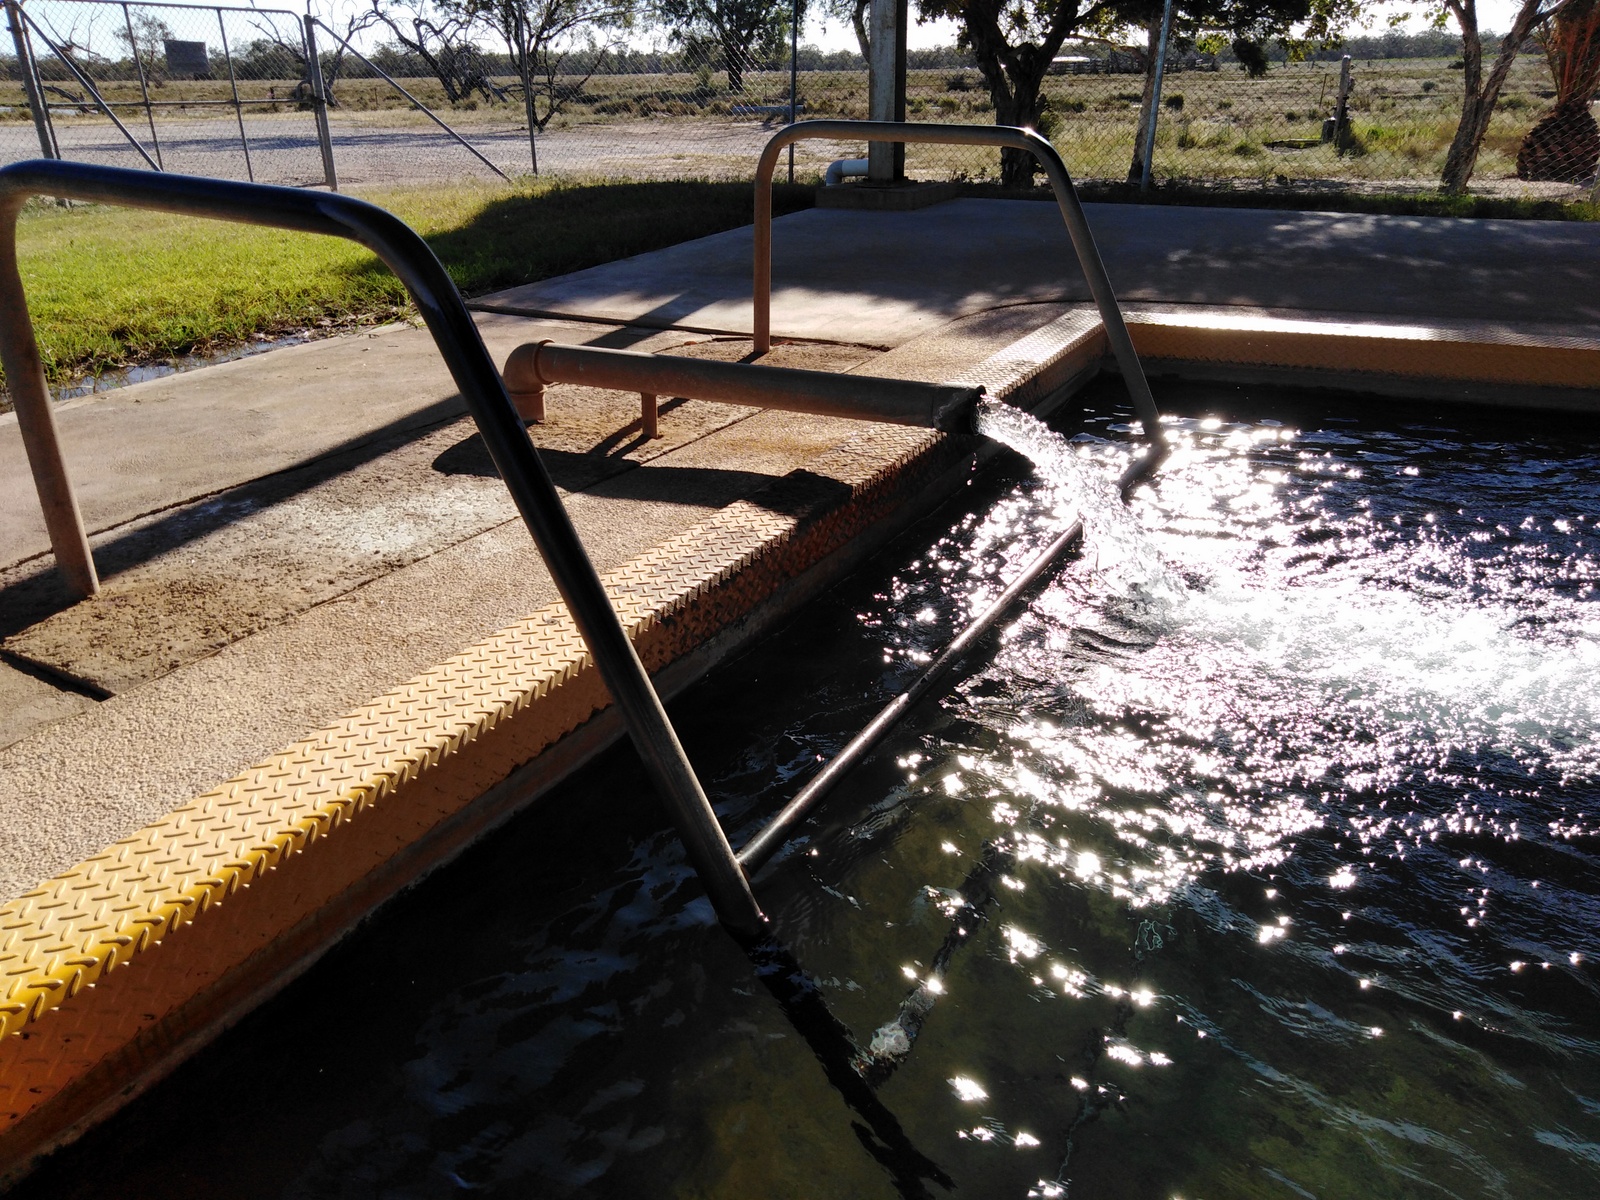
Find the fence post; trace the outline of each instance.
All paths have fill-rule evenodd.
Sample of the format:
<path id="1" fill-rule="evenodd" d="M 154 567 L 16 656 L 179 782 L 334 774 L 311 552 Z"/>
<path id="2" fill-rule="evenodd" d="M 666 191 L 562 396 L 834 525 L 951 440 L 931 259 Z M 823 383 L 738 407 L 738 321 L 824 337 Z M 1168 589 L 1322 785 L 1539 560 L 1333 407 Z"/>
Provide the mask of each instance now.
<path id="1" fill-rule="evenodd" d="M 1351 55 L 1343 55 L 1341 61 L 1341 71 L 1335 118 L 1334 138 L 1337 155 L 1344 155 L 1349 146 L 1348 107 L 1348 100 L 1351 87 Z"/>
<path id="2" fill-rule="evenodd" d="M 1140 182 L 1140 192 L 1147 192 L 1151 181 L 1153 156 L 1159 119 L 1166 56 L 1169 42 L 1174 0 L 1165 0 L 1165 8 L 1157 55 Z"/>
<path id="3" fill-rule="evenodd" d="M 871 26 L 869 76 L 869 118 L 875 121 L 903 122 L 905 111 L 905 51 L 907 0 L 871 0 L 870 18 Z M 904 176 L 905 147 L 902 143 L 868 142 L 869 183 L 886 184 L 899 182 Z"/>
<path id="4" fill-rule="evenodd" d="M 525 110 L 529 136 L 531 169 L 534 175 L 538 174 L 536 134 L 537 127 L 535 102 L 532 87 L 530 58 L 527 34 L 527 25 L 524 11 L 519 6 L 515 20 L 519 41 L 519 64 L 524 94 Z"/>
<path id="5" fill-rule="evenodd" d="M 789 101 L 788 108 L 788 123 L 793 124 L 797 119 L 798 34 L 803 0 L 793 0 L 791 19 L 791 59 Z M 795 147 L 791 142 L 788 153 L 788 182 L 792 185 L 795 181 Z"/>
<path id="6" fill-rule="evenodd" d="M 316 18 L 307 12 L 303 19 L 304 41 L 307 69 L 307 77 L 310 88 L 320 150 L 324 168 L 325 182 L 331 191 L 337 192 L 339 188 L 333 153 L 330 128 L 327 111 L 327 94 L 314 32 Z"/>
<path id="7" fill-rule="evenodd" d="M 59 158 L 54 144 L 43 99 L 39 89 L 34 61 L 16 0 L 5 0 L 5 7 L 16 50 L 19 70 L 35 126 L 43 158 Z"/>

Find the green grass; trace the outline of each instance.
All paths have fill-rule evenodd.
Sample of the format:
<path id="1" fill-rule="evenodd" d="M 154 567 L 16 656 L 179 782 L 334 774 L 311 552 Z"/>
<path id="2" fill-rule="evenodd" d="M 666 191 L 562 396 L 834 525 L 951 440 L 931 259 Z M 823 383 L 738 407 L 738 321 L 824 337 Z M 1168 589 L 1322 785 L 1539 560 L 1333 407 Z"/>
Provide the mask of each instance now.
<path id="1" fill-rule="evenodd" d="M 53 384 L 112 369 L 219 350 L 304 329 L 376 322 L 407 312 L 405 290 L 368 250 L 339 239 L 99 206 L 63 208 L 38 203 L 27 208 L 19 224 L 19 259 L 35 328 Z M 554 276 L 747 224 L 752 218 L 752 187 L 734 183 L 669 182 L 586 185 L 526 182 L 373 189 L 362 196 L 396 213 L 426 238 L 464 293 L 471 295 Z M 779 214 L 810 206 L 811 188 L 779 186 L 773 209 Z"/>

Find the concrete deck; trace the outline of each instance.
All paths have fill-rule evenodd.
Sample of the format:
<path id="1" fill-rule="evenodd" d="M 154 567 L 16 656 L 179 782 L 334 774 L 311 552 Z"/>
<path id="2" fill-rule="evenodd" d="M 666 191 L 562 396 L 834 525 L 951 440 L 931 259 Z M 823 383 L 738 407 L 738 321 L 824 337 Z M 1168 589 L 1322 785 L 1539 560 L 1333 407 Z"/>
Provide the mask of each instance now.
<path id="1" fill-rule="evenodd" d="M 1593 287 L 1600 229 L 1585 223 L 1470 220 L 1232 209 L 1086 204 L 1111 280 L 1125 304 L 1252 310 L 1267 315 L 1426 324 L 1457 320 L 1545 335 L 1600 334 L 1600 295 Z M 1089 300 L 1061 218 L 1053 204 L 964 198 L 914 212 L 891 215 L 816 208 L 774 223 L 774 334 L 894 346 L 960 316 L 1004 305 Z M 604 321 L 749 334 L 752 234 L 747 228 L 691 242 L 647 256 L 508 290 L 476 303 L 485 312 L 582 316 Z"/>
<path id="2" fill-rule="evenodd" d="M 0 1023 L 0 1174 L 115 1103 L 337 938 L 346 926 L 618 735 L 547 577 L 423 330 L 396 327 L 283 350 L 60 405 L 59 420 L 105 586 L 100 597 L 68 608 L 58 590 L 13 417 L 0 423 L 0 712 L 0 968 Z M 1091 206 L 1113 282 L 1138 305 L 1135 343 L 1178 373 L 1293 371 L 1378 389 L 1581 405 L 1600 397 L 1600 294 L 1591 286 L 1600 229 L 1578 225 Z M 553 388 L 549 424 L 531 431 L 652 667 L 677 688 L 854 562 L 965 472 L 960 440 L 695 402 L 664 405 L 661 441 L 640 438 L 636 398 Z M 987 362 L 985 380 L 1037 396 L 1097 368 L 1103 351 L 1058 215 L 1048 204 L 963 200 L 905 215 L 815 210 L 776 223 L 774 363 L 942 381 Z M 481 300 L 480 328 L 495 359 L 536 337 L 733 359 L 748 353 L 750 236 L 746 229 Z M 227 912 L 197 918 L 226 894 Z"/>

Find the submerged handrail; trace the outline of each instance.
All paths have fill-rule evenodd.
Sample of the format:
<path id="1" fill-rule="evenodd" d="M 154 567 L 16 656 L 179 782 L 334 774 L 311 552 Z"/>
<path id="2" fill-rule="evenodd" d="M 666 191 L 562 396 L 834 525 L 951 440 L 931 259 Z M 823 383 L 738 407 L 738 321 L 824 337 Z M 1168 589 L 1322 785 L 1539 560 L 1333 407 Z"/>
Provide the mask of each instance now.
<path id="1" fill-rule="evenodd" d="M 95 594 L 98 582 L 81 515 L 60 448 L 47 386 L 16 257 L 17 218 L 28 197 L 45 195 L 302 231 L 354 240 L 372 250 L 402 281 L 420 312 L 577 626 L 654 782 L 671 811 L 691 860 L 724 924 L 747 939 L 759 936 L 766 920 L 624 628 L 453 282 L 427 244 L 399 218 L 381 208 L 344 195 L 52 160 L 32 160 L 0 168 L 0 355 L 59 568 L 79 598 Z"/>
<path id="2" fill-rule="evenodd" d="M 765 144 L 758 163 L 755 187 L 754 271 L 754 344 L 758 355 L 771 349 L 772 217 L 772 182 L 780 149 L 804 138 L 994 146 L 1019 150 L 1031 154 L 1044 170 L 1051 186 L 1116 359 L 1147 438 L 1154 444 L 1164 444 L 1159 414 L 1077 193 L 1060 155 L 1049 141 L 1030 129 L 1005 126 L 842 120 L 801 121 L 783 128 Z"/>

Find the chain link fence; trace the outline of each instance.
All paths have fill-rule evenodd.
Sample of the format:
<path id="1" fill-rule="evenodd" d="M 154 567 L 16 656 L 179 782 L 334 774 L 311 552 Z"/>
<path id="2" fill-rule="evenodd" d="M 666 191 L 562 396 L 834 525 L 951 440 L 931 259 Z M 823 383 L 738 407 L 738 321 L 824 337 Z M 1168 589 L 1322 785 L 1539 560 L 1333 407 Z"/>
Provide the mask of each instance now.
<path id="1" fill-rule="evenodd" d="M 325 95 L 329 151 L 341 186 L 539 174 L 575 178 L 750 179 L 760 147 L 795 107 L 799 117 L 867 117 L 868 75 L 860 54 L 803 48 L 793 64 L 786 45 L 760 53 L 678 29 L 665 10 L 636 10 L 627 29 L 586 26 L 544 37 L 483 27 L 425 28 L 358 10 L 341 25 L 271 10 L 93 0 L 14 0 L 6 7 L 22 30 L 0 52 L 0 162 L 50 153 L 92 161 L 291 184 L 328 182 L 317 122 L 317 95 Z M 1340 61 L 1280 62 L 1255 79 L 1234 63 L 1189 53 L 1168 63 L 1152 158 L 1154 180 L 1226 189 L 1429 191 L 1436 188 L 1460 110 L 1462 71 L 1450 58 L 1363 59 L 1352 62 L 1342 109 Z M 1588 199 L 1600 144 L 1587 104 L 1560 106 L 1552 69 L 1536 51 L 1518 57 L 1502 93 L 1472 181 L 1475 193 Z M 1129 176 L 1146 81 L 1141 53 L 1101 49 L 1060 58 L 1045 81 L 1045 128 L 1080 181 L 1122 182 Z M 995 115 L 982 75 L 954 49 L 911 52 L 907 84 L 908 120 L 991 123 Z M 976 148 L 913 146 L 907 151 L 907 173 L 919 179 L 998 180 L 998 153 Z M 816 179 L 833 158 L 862 156 L 865 144 L 805 142 L 796 147 L 796 178 Z M 24 59 L 31 50 L 43 117 L 28 96 Z M 318 71 L 309 71 L 308 30 Z"/>

